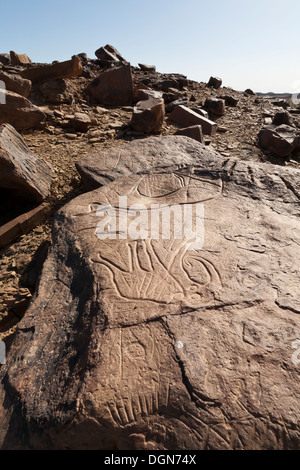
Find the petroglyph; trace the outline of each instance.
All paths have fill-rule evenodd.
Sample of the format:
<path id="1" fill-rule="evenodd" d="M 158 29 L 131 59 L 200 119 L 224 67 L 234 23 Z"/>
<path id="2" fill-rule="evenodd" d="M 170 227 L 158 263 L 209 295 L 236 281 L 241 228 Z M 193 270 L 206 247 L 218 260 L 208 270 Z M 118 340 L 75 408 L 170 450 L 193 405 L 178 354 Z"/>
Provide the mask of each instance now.
<path id="1" fill-rule="evenodd" d="M 105 277 L 110 279 L 111 287 L 116 295 L 123 299 L 134 300 L 144 300 L 166 304 L 182 302 L 189 306 L 197 306 L 206 305 L 211 299 L 211 288 L 220 281 L 218 273 L 212 262 L 202 257 L 199 250 L 190 250 L 188 245 L 205 234 L 195 232 L 195 240 L 184 238 L 178 239 L 178 231 L 183 228 L 177 224 L 187 222 L 181 217 L 176 219 L 177 226 L 166 229 L 166 225 L 172 221 L 171 216 L 162 220 L 158 216 L 157 220 L 160 224 L 154 231 L 155 238 L 151 238 L 139 240 L 120 239 L 119 235 L 124 232 L 112 219 L 118 213 L 123 212 L 122 217 L 127 217 L 124 226 L 130 224 L 130 209 L 116 204 L 111 218 L 106 217 L 110 239 L 115 234 L 116 240 L 111 239 L 103 240 L 97 246 L 98 253 L 92 259 L 95 263 L 99 263 L 106 272 Z M 181 207 L 189 204 L 194 207 L 198 204 L 217 198 L 221 193 L 221 181 L 213 182 L 190 175 L 172 173 L 160 175 L 147 175 L 139 178 L 126 194 L 126 198 L 130 201 L 132 207 L 138 203 L 146 212 L 150 206 L 153 211 L 153 202 L 158 202 L 166 204 L 175 202 L 175 209 L 181 211 Z M 169 235 L 169 239 L 160 239 L 163 229 Z M 103 214 L 109 206 L 102 204 Z M 192 218 L 194 214 L 192 212 L 188 215 Z M 155 206 L 154 213 L 157 208 L 162 206 Z M 150 217 L 154 218 L 152 210 Z"/>

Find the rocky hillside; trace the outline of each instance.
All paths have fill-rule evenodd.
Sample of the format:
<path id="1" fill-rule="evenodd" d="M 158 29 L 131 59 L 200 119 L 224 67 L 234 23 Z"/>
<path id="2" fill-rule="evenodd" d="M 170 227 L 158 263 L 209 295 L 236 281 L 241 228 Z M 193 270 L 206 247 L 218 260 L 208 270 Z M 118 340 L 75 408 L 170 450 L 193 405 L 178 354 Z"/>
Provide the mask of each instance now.
<path id="1" fill-rule="evenodd" d="M 297 295 L 298 281 L 292 274 L 296 272 L 299 220 L 300 110 L 289 100 L 255 94 L 251 89 L 242 92 L 223 87 L 220 77 L 207 77 L 207 82 L 196 82 L 183 75 L 158 73 L 154 65 L 131 66 L 114 47 L 108 45 L 97 50 L 94 60 L 81 53 L 64 62 L 36 65 L 24 54 L 0 54 L 0 161 L 1 217 L 0 340 L 5 340 L 11 363 L 0 368 L 4 382 L 11 412 L 0 412 L 4 424 L 12 419 L 27 431 L 25 440 L 3 426 L 0 435 L 4 448 L 80 447 L 80 432 L 85 431 L 87 448 L 212 448 L 296 448 L 300 443 L 300 436 L 295 417 L 297 372 L 286 356 L 293 341 L 293 327 L 299 331 Z M 140 273 L 122 265 L 125 247 L 99 245 L 96 262 L 94 241 L 89 231 L 96 202 L 111 203 L 121 188 L 136 201 L 143 194 L 169 202 L 163 190 L 178 191 L 174 170 L 186 188 L 186 178 L 197 181 L 185 199 L 192 203 L 211 199 L 207 217 L 218 219 L 217 226 L 209 226 L 210 241 L 204 257 L 181 255 L 185 281 L 179 267 L 167 265 L 161 248 L 139 248 Z M 142 183 L 134 173 L 143 173 L 149 180 L 139 196 L 131 188 Z M 26 412 L 15 408 L 14 393 L 18 393 Z M 175 256 L 182 247 L 162 248 Z M 18 363 L 20 351 L 24 351 L 22 366 Z M 30 349 L 38 351 L 33 362 Z M 120 373 L 117 358 L 123 357 Z M 103 392 L 97 397 L 94 384 Z M 277 340 L 281 329 L 285 338 Z M 221 360 L 223 372 L 218 369 Z"/>

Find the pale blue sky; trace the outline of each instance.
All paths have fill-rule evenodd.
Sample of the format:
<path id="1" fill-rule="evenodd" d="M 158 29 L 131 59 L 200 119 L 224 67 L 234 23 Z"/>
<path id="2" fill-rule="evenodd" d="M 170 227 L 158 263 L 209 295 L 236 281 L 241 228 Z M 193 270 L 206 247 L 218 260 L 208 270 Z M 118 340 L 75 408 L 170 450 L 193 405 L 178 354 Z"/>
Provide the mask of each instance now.
<path id="1" fill-rule="evenodd" d="M 54 60 L 68 60 L 74 53 L 85 52 L 92 58 L 96 49 L 108 43 L 114 45 L 127 60 L 136 66 L 139 62 L 157 65 L 157 71 L 182 73 L 197 81 L 207 81 L 211 75 L 221 76 L 224 84 L 238 90 L 243 90 L 250 87 L 256 91 L 300 92 L 300 0 L 294 0 L 243 0 L 205 0 L 153 0 L 149 2 L 134 0 L 9 0 L 1 0 L 0 53 L 12 50 L 21 53 L 27 53 L 32 60 L 38 62 L 50 62 Z"/>

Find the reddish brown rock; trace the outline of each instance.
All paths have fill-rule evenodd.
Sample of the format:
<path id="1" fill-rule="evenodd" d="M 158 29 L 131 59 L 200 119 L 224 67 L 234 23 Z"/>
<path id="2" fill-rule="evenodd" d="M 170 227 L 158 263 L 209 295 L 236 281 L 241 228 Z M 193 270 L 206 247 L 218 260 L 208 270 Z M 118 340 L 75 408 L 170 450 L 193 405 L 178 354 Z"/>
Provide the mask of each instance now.
<path id="1" fill-rule="evenodd" d="M 74 117 L 71 121 L 72 126 L 76 131 L 85 133 L 91 125 L 91 120 L 89 116 L 87 114 L 77 112 L 79 113 L 75 113 Z"/>
<path id="2" fill-rule="evenodd" d="M 222 85 L 222 79 L 221 79 L 217 77 L 210 77 L 210 79 L 208 83 L 207 84 L 208 87 L 212 87 L 216 89 L 219 89 Z"/>
<path id="3" fill-rule="evenodd" d="M 96 57 L 100 60 L 120 62 L 126 62 L 117 49 L 113 46 L 107 44 L 107 45 L 98 49 L 95 53 Z"/>
<path id="4" fill-rule="evenodd" d="M 18 326 L 13 343 L 0 370 L 0 445 L 2 449 L 26 449 L 185 450 L 296 450 L 300 447 L 299 366 L 293 359 L 300 326 L 298 293 L 300 280 L 299 199 L 296 194 L 299 183 L 299 171 L 277 166 L 225 159 L 210 154 L 200 156 L 197 151 L 199 144 L 191 139 L 186 139 L 189 143 L 188 157 L 197 158 L 200 164 L 189 168 L 165 168 L 150 174 L 130 175 L 74 199 L 57 214 L 53 229 L 53 243 L 44 266 L 36 295 Z M 178 237 L 178 231 L 170 230 L 169 240 L 159 229 L 145 238 L 135 239 L 113 225 L 114 210 L 120 217 L 129 206 L 128 227 L 138 227 L 133 210 L 147 214 L 150 208 L 159 205 L 166 207 L 175 205 L 174 211 L 203 208 L 201 219 L 205 227 L 203 244 L 193 245 L 204 234 L 201 230 Z M 109 226 L 109 235 L 104 229 L 103 216 Z M 177 146 L 169 144 L 170 151 L 177 151 Z M 161 151 L 161 160 L 169 157 Z M 119 196 L 128 199 L 120 204 Z"/>
<path id="5" fill-rule="evenodd" d="M 276 112 L 273 119 L 273 124 L 277 126 L 279 126 L 283 124 L 286 125 L 293 127 L 294 125 L 294 121 L 291 115 L 288 111 L 282 109 L 282 110 Z M 0 76 L 1 78 L 1 74 Z"/>
<path id="6" fill-rule="evenodd" d="M 143 132 L 147 134 L 153 133 L 160 132 L 164 121 L 165 111 L 164 100 L 161 98 L 149 95 L 148 99 L 143 101 L 138 102 L 134 108 L 132 118 L 130 125 L 134 130 L 139 132 Z"/>
<path id="7" fill-rule="evenodd" d="M 81 75 L 83 70 L 81 61 L 77 55 L 74 58 L 68 61 L 55 63 L 50 65 L 46 65 L 34 67 L 26 69 L 21 72 L 22 77 L 30 80 L 34 83 L 42 82 L 48 80 L 70 78 L 77 77 Z"/>
<path id="8" fill-rule="evenodd" d="M 4 91 L 0 90 L 0 104 L 0 114 L 0 124 L 6 123 L 10 124 L 18 130 L 34 128 L 42 121 L 45 119 L 45 115 L 39 108 L 35 106 L 26 98 L 15 93 L 8 91 Z"/>
<path id="9" fill-rule="evenodd" d="M 36 156 L 28 147 L 21 136 L 11 125 L 5 124 L 0 127 L 0 187 L 8 190 L 16 197 L 36 202 L 40 202 L 46 199 L 49 194 L 51 183 L 51 179 L 52 169 L 50 165 L 42 159 Z"/>
<path id="10" fill-rule="evenodd" d="M 175 132 L 175 135 L 180 135 L 189 137 L 201 143 L 204 143 L 202 129 L 201 125 L 194 125 L 196 126 L 192 126 L 185 128 L 180 129 Z"/>
<path id="11" fill-rule="evenodd" d="M 159 91 L 152 90 L 146 87 L 141 87 L 143 88 L 135 88 L 134 94 L 134 98 L 136 102 L 148 100 L 152 98 L 158 99 L 162 99 L 163 95 L 163 93 Z"/>
<path id="12" fill-rule="evenodd" d="M 225 102 L 223 99 L 213 98 L 207 98 L 204 105 L 208 112 L 216 116 L 223 116 L 225 113 Z"/>
<path id="13" fill-rule="evenodd" d="M 10 65 L 11 62 L 10 58 L 10 54 L 5 53 L 1 53 L 3 54 L 0 54 L 0 63 L 2 63 L 4 65 Z"/>
<path id="14" fill-rule="evenodd" d="M 138 65 L 142 71 L 153 73 L 157 72 L 156 71 L 156 66 L 152 65 L 143 64 L 139 63 Z"/>
<path id="15" fill-rule="evenodd" d="M 23 79 L 20 75 L 10 74 L 0 71 L 0 81 L 4 82 L 7 90 L 18 94 L 27 98 L 30 92 L 31 88 L 31 81 L 29 80 Z"/>
<path id="16" fill-rule="evenodd" d="M 10 59 L 11 65 L 24 65 L 29 64 L 32 62 L 26 54 L 18 54 L 13 51 L 10 51 Z"/>
<path id="17" fill-rule="evenodd" d="M 195 125 L 202 125 L 202 130 L 204 134 L 213 135 L 216 133 L 217 125 L 216 123 L 206 118 L 191 110 L 185 106 L 176 106 L 169 116 L 171 121 L 173 121 L 185 127 L 189 127 Z"/>
<path id="18" fill-rule="evenodd" d="M 100 104 L 116 106 L 124 106 L 131 105 L 133 100 L 133 84 L 130 64 L 125 64 L 105 70 L 90 84 L 88 89 L 93 98 Z"/>
<path id="19" fill-rule="evenodd" d="M 67 91 L 67 84 L 66 80 L 62 79 L 55 79 L 51 80 L 48 80 L 42 83 L 39 88 L 41 93 L 46 101 L 52 104 L 56 104 L 67 103 L 72 101 L 72 97 L 70 95 Z"/>
<path id="20" fill-rule="evenodd" d="M 43 203 L 36 208 L 14 219 L 1 227 L 0 228 L 0 248 L 3 248 L 17 239 L 21 235 L 26 234 L 38 225 L 45 221 L 48 216 L 50 212 L 50 205 L 47 203 Z"/>
<path id="21" fill-rule="evenodd" d="M 220 97 L 220 98 L 224 100 L 227 106 L 234 107 L 236 107 L 238 105 L 239 99 L 234 97 L 235 96 L 229 95 L 224 95 Z"/>
<path id="22" fill-rule="evenodd" d="M 261 129 L 258 136 L 259 142 L 262 148 L 275 155 L 281 157 L 289 157 L 295 149 L 300 149 L 300 132 L 293 127 L 285 125 L 277 126 L 272 125 L 270 126 L 266 126 Z"/>

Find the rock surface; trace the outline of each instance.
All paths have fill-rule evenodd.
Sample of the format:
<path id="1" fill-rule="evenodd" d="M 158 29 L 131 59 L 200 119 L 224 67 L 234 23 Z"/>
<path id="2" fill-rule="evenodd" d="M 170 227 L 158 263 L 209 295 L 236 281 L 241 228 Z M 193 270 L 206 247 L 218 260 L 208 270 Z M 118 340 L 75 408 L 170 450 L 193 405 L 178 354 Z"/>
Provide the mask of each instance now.
<path id="1" fill-rule="evenodd" d="M 289 157 L 295 149 L 300 149 L 300 132 L 293 127 L 283 124 L 279 126 L 272 125 L 263 127 L 259 133 L 258 137 L 260 144 L 262 148 L 280 157 Z"/>
<path id="2" fill-rule="evenodd" d="M 132 81 L 131 68 L 130 64 L 122 64 L 122 65 L 113 67 L 102 72 L 88 87 L 90 93 L 95 100 L 100 104 L 122 106 L 131 105 L 133 100 L 133 85 Z"/>
<path id="3" fill-rule="evenodd" d="M 180 129 L 174 133 L 176 134 L 174 135 L 181 135 L 189 137 L 201 143 L 204 143 L 203 135 L 202 130 L 202 126 L 200 125 L 194 125 L 196 126 L 192 126 Z"/>
<path id="4" fill-rule="evenodd" d="M 100 60 L 118 62 L 126 62 L 119 52 L 114 46 L 107 44 L 107 45 L 98 49 L 95 53 L 96 57 Z"/>
<path id="5" fill-rule="evenodd" d="M 0 125 L 4 123 L 10 124 L 18 130 L 28 129 L 36 127 L 40 122 L 44 120 L 45 115 L 39 108 L 34 105 L 26 98 L 16 93 L 8 91 L 4 91 L 0 89 L 0 104 L 0 114 Z"/>
<path id="6" fill-rule="evenodd" d="M 46 199 L 50 192 L 52 168 L 49 164 L 42 159 L 37 157 L 28 147 L 21 136 L 10 124 L 5 124 L 0 127 L 0 187 L 10 191 L 16 197 L 36 202 L 40 202 Z"/>
<path id="7" fill-rule="evenodd" d="M 122 146 L 117 149 L 111 148 L 97 154 L 91 154 L 76 162 L 76 167 L 81 176 L 84 187 L 87 191 L 97 188 L 110 182 L 122 176 L 128 175 L 136 173 L 152 171 L 160 167 L 187 165 L 197 164 L 207 154 L 217 155 L 214 151 L 206 149 L 204 145 L 197 144 L 192 140 L 188 138 L 180 136 L 166 136 L 162 138 L 156 137 L 150 137 L 146 139 L 138 140 Z"/>
<path id="8" fill-rule="evenodd" d="M 59 79 L 63 79 L 68 78 L 77 77 L 81 75 L 83 70 L 81 61 L 77 55 L 74 58 L 68 61 L 60 62 L 49 65 L 44 65 L 25 69 L 21 73 L 22 77 L 30 80 L 34 83 L 42 82 L 48 80 Z"/>
<path id="9" fill-rule="evenodd" d="M 25 54 L 18 54 L 13 51 L 10 51 L 10 61 L 13 66 L 18 65 L 31 64 L 31 61 L 29 57 Z"/>
<path id="10" fill-rule="evenodd" d="M 185 127 L 189 127 L 195 125 L 202 125 L 202 130 L 204 134 L 213 135 L 216 133 L 217 127 L 216 123 L 202 116 L 196 112 L 190 109 L 185 106 L 180 105 L 175 108 L 171 113 L 169 119 Z"/>
<path id="11" fill-rule="evenodd" d="M 45 263 L 37 295 L 19 326 L 5 366 L 1 366 L 0 415 L 2 448 L 65 449 L 298 449 L 300 444 L 299 419 L 299 368 L 292 363 L 292 343 L 298 336 L 300 325 L 298 294 L 300 278 L 299 171 L 270 165 L 224 159 L 210 152 L 199 157 L 200 164 L 193 167 L 160 169 L 153 174 L 131 175 L 75 199 L 57 213 L 53 233 L 53 245 Z M 127 196 L 129 204 L 143 204 L 148 210 L 151 204 L 175 204 L 179 207 L 204 205 L 204 247 L 191 249 L 190 238 L 175 238 L 172 230 L 170 239 L 100 239 L 101 231 L 95 232 L 102 215 L 110 203 L 119 212 L 119 195 Z M 194 158 L 200 145 L 190 140 L 193 144 L 185 159 Z"/>
<path id="12" fill-rule="evenodd" d="M 210 77 L 210 79 L 207 84 L 208 87 L 213 87 L 211 88 L 219 89 L 222 85 L 222 79 L 217 77 Z"/>
<path id="13" fill-rule="evenodd" d="M 6 90 L 11 91 L 27 98 L 30 92 L 31 88 L 31 81 L 29 80 L 23 79 L 21 76 L 17 75 L 10 74 L 0 71 L 0 81 L 4 81 L 6 88 Z"/>
<path id="14" fill-rule="evenodd" d="M 133 113 L 132 119 L 130 124 L 133 129 L 139 132 L 143 132 L 147 134 L 156 133 L 161 131 L 164 120 L 165 113 L 165 109 L 164 100 L 158 97 L 149 96 L 148 99 L 138 102 L 134 108 Z"/>

